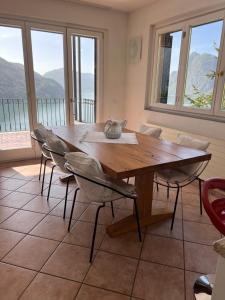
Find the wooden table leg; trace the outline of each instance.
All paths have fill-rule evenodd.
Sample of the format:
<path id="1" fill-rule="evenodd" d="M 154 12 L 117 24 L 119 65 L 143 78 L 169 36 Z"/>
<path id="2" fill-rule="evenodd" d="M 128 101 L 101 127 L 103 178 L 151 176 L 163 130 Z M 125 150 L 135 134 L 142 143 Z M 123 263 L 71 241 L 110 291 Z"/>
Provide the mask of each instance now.
<path id="1" fill-rule="evenodd" d="M 172 213 L 167 211 L 163 209 L 154 209 L 154 212 L 152 212 L 153 189 L 154 179 L 154 172 L 149 172 L 135 177 L 135 183 L 137 192 L 139 197 L 137 202 L 138 206 L 141 228 L 149 225 L 155 223 L 162 221 L 171 217 Z M 134 231 L 137 227 L 136 218 L 134 214 L 133 214 L 107 227 L 107 233 L 112 237 L 118 236 L 122 234 L 130 231 Z"/>

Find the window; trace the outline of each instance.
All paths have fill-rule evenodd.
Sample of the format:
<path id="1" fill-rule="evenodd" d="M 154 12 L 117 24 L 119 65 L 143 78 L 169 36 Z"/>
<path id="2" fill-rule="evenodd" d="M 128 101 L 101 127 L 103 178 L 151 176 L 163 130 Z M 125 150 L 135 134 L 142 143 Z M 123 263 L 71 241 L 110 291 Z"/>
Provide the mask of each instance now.
<path id="1" fill-rule="evenodd" d="M 158 79 L 157 98 L 157 102 L 162 103 L 175 105 L 176 99 L 177 77 L 178 72 L 180 52 L 182 31 L 172 32 L 161 34 L 159 37 L 159 52 Z"/>
<path id="2" fill-rule="evenodd" d="M 224 12 L 218 12 L 218 13 L 192 19 L 163 28 L 155 28 L 154 31 L 155 40 L 151 90 L 150 94 L 151 98 L 151 108 L 163 109 L 195 114 L 207 114 L 215 117 L 220 116 L 225 116 L 225 80 L 224 76 L 225 60 L 225 40 L 223 31 L 224 23 Z"/>

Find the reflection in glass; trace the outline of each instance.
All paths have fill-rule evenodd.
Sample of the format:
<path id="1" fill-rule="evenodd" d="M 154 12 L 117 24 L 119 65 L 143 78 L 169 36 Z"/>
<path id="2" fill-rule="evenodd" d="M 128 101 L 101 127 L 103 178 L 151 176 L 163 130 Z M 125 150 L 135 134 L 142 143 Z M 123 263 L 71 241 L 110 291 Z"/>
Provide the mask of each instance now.
<path id="1" fill-rule="evenodd" d="M 177 82 L 179 63 L 181 43 L 182 31 L 176 32 L 171 32 L 160 35 L 159 42 L 159 54 L 158 75 L 157 98 L 157 102 L 161 103 L 174 105 L 176 101 L 176 96 Z"/>
<path id="2" fill-rule="evenodd" d="M 206 109 L 210 109 L 212 105 L 214 88 L 216 76 L 218 56 L 219 56 L 219 51 L 221 35 L 222 31 L 223 21 L 214 22 L 192 27 L 190 37 L 190 44 L 186 77 L 185 88 L 183 103 L 184 106 L 198 108 Z"/>

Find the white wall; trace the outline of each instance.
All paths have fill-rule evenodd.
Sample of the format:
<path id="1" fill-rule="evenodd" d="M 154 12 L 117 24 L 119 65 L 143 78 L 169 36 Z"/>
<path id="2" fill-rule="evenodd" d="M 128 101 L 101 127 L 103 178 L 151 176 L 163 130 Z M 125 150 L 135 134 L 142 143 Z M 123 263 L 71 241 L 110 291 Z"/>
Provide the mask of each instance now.
<path id="1" fill-rule="evenodd" d="M 125 83 L 126 55 L 127 20 L 127 16 L 126 14 L 110 10 L 78 5 L 67 1 L 49 0 L 0 0 L 0 15 L 5 14 L 40 19 L 44 20 L 75 24 L 97 28 L 106 30 L 105 53 L 105 63 L 104 84 L 104 95 L 103 118 L 104 119 L 111 115 L 121 119 L 124 115 L 125 91 L 124 87 Z"/>
<path id="2" fill-rule="evenodd" d="M 177 129 L 183 131 L 191 132 L 196 134 L 221 139 L 225 139 L 225 124 L 221 123 L 174 115 L 148 111 L 144 110 L 145 97 L 146 91 L 146 83 L 148 59 L 149 32 L 150 26 L 156 23 L 165 21 L 170 18 L 193 12 L 200 9 L 209 7 L 218 4 L 224 4 L 224 0 L 197 0 L 158 0 L 153 4 L 138 10 L 129 15 L 128 24 L 128 39 L 134 36 L 142 36 L 143 40 L 142 57 L 141 62 L 137 64 L 127 64 L 126 83 L 126 101 L 125 116 L 128 121 L 128 127 L 132 129 L 137 129 L 140 123 L 147 121 L 151 123 L 161 124 L 163 126 Z"/>

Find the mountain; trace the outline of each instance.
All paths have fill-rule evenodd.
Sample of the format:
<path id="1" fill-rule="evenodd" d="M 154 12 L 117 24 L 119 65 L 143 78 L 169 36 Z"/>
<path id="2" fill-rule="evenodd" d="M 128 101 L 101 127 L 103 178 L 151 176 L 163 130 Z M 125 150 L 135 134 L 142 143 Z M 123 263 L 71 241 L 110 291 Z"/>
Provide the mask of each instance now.
<path id="1" fill-rule="evenodd" d="M 25 82 L 24 65 L 16 63 L 12 63 L 0 58 L 0 98 L 20 98 L 25 99 L 27 98 L 26 93 L 26 86 Z M 36 93 L 37 98 L 64 98 L 64 89 L 59 83 L 52 79 L 43 77 L 39 73 L 35 72 L 34 75 L 35 79 Z"/>
<path id="2" fill-rule="evenodd" d="M 81 81 L 82 93 L 82 97 L 88 99 L 94 99 L 94 83 L 95 85 L 94 79 L 94 74 L 90 73 L 81 73 Z M 64 69 L 62 68 L 58 69 L 56 69 L 48 72 L 43 75 L 45 78 L 49 78 L 54 80 L 58 83 L 64 88 Z"/>
<path id="3" fill-rule="evenodd" d="M 206 76 L 212 72 L 212 71 L 216 71 L 217 63 L 218 58 L 214 55 L 206 53 L 200 54 L 196 52 L 192 52 L 189 58 L 188 64 L 188 68 L 186 78 L 186 84 L 185 95 L 189 96 L 194 97 L 194 91 L 193 86 L 197 87 L 200 91 L 207 94 L 212 93 L 214 86 L 214 80 L 213 80 Z M 170 75 L 169 89 L 168 93 L 168 97 L 172 99 L 176 93 L 176 87 L 178 72 L 173 70 Z"/>
<path id="4" fill-rule="evenodd" d="M 201 54 L 194 52 L 190 55 L 189 62 L 187 75 L 186 86 L 186 94 L 188 95 L 193 93 L 193 85 L 195 85 L 200 90 L 204 92 L 204 93 L 208 93 L 212 92 L 214 85 L 214 80 L 211 79 L 207 77 L 207 74 L 209 74 L 213 71 L 216 71 L 217 63 L 217 57 L 211 54 L 209 54 L 205 53 Z"/>

